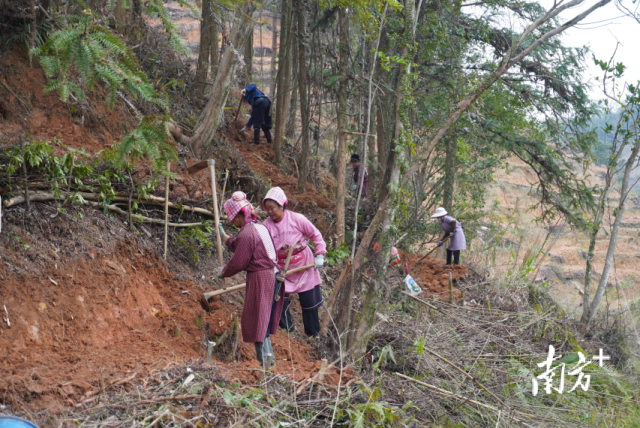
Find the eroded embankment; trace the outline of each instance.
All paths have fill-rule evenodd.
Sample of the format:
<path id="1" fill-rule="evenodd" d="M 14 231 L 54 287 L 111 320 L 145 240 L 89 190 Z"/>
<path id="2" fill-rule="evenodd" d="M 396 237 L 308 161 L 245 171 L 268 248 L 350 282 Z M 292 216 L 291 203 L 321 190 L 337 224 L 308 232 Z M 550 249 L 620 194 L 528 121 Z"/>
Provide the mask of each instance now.
<path id="1" fill-rule="evenodd" d="M 120 220 L 108 218 L 98 211 L 69 208 L 65 214 L 48 205 L 39 204 L 23 225 L 18 209 L 6 211 L 7 219 L 1 240 L 0 261 L 0 304 L 6 306 L 11 326 L 4 322 L 0 327 L 0 402 L 10 405 L 13 410 L 62 410 L 97 396 L 103 388 L 144 378 L 152 372 L 176 364 L 187 364 L 203 357 L 202 328 L 208 322 L 212 341 L 233 327 L 234 316 L 241 318 L 243 291 L 211 299 L 211 312 L 205 312 L 199 300 L 205 288 L 182 276 L 174 274 L 154 249 L 155 244 L 129 231 Z M 275 372 L 301 379 L 315 374 L 320 364 L 309 344 L 279 331 L 272 339 L 277 360 Z M 253 385 L 261 376 L 252 345 L 238 341 L 237 364 L 231 356 L 234 340 L 231 336 L 214 355 L 214 364 L 226 378 Z M 244 282 L 241 278 L 233 278 L 236 283 Z"/>

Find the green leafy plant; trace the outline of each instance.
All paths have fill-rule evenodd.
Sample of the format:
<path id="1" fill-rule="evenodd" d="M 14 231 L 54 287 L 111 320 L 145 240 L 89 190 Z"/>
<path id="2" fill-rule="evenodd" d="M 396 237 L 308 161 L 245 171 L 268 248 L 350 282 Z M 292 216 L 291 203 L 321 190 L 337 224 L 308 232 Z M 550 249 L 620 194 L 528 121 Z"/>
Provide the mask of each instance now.
<path id="1" fill-rule="evenodd" d="M 134 163 L 138 159 L 145 158 L 151 162 L 152 166 L 155 170 L 165 170 L 168 161 L 177 160 L 177 154 L 173 146 L 170 144 L 171 138 L 167 125 L 168 117 L 146 116 L 142 120 L 137 128 L 132 131 L 125 137 L 121 143 L 114 145 L 114 155 L 113 160 L 116 165 L 124 166 L 129 162 Z"/>
<path id="2" fill-rule="evenodd" d="M 327 251 L 326 255 L 327 263 L 330 265 L 334 265 L 338 264 L 342 261 L 349 257 L 350 253 L 349 249 L 346 242 L 343 242 L 340 246 L 334 249 Z"/>
<path id="3" fill-rule="evenodd" d="M 87 7 L 82 14 L 62 15 L 58 21 L 60 29 L 52 33 L 42 45 L 33 49 L 30 54 L 39 59 L 46 75 L 51 81 L 45 86 L 45 91 L 58 90 L 62 101 L 68 101 L 71 96 L 81 101 L 86 98 L 86 90 L 93 89 L 99 82 L 107 91 L 106 101 L 109 107 L 113 107 L 118 91 L 126 91 L 136 98 L 166 106 L 164 99 L 160 98 L 153 87 L 148 81 L 145 74 L 140 68 L 135 56 L 118 35 L 115 34 Z"/>
<path id="4" fill-rule="evenodd" d="M 212 222 L 206 221 L 201 226 L 189 227 L 182 231 L 175 239 L 177 246 L 184 250 L 189 257 L 196 262 L 199 263 L 201 253 L 204 252 L 206 256 L 210 256 L 215 247 L 211 239 L 211 234 L 213 230 Z"/>

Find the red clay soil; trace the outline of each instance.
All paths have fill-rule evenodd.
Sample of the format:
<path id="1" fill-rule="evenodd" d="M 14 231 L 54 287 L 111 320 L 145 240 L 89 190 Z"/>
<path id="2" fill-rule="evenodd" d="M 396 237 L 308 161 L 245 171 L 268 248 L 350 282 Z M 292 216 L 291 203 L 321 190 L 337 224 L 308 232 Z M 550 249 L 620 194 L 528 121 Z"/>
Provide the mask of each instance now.
<path id="1" fill-rule="evenodd" d="M 33 242 L 21 232 L 23 243 L 32 246 L 25 251 L 17 245 L 3 251 L 0 267 L 0 304 L 6 306 L 11 327 L 5 321 L 0 324 L 0 401 L 16 409 L 63 411 L 95 393 L 104 385 L 108 386 L 135 373 L 140 380 L 156 369 L 166 368 L 173 364 L 186 364 L 202 357 L 201 335 L 195 319 L 203 314 L 202 325 L 208 322 L 213 333 L 218 336 L 231 327 L 234 315 L 241 315 L 241 305 L 212 301 L 212 313 L 206 313 L 198 302 L 203 290 L 192 282 L 178 280 L 155 253 L 140 249 L 134 239 L 121 240 L 108 251 L 88 249 L 78 255 L 66 255 L 45 241 Z M 319 366 L 308 343 L 296 341 L 281 331 L 271 338 L 277 361 L 274 372 L 300 379 L 315 375 Z M 215 361 L 215 365 L 231 379 L 254 385 L 261 373 L 250 369 L 259 367 L 252 344 L 245 344 L 240 341 L 240 363 Z M 352 372 L 344 372 L 343 382 L 354 376 Z M 335 369 L 328 382 L 337 381 Z M 40 263 L 30 263 L 32 258 Z"/>
<path id="2" fill-rule="evenodd" d="M 417 263 L 425 255 L 417 254 L 410 254 L 401 252 L 401 259 L 403 263 L 408 263 L 410 274 L 417 283 L 423 289 L 423 293 L 419 296 L 434 297 L 438 297 L 444 300 L 449 300 L 449 280 L 448 273 L 452 272 L 452 278 L 456 281 L 463 279 L 467 275 L 468 269 L 464 266 L 457 266 L 453 269 L 445 269 L 441 266 L 445 265 L 445 261 L 429 257 L 426 257 L 418 266 Z M 454 286 L 454 300 L 458 301 L 461 297 L 461 291 Z M 411 271 L 417 267 L 417 270 Z"/>
<path id="3" fill-rule="evenodd" d="M 306 190 L 304 194 L 297 191 L 297 179 L 294 175 L 285 174 L 281 169 L 274 165 L 275 155 L 271 145 L 267 143 L 261 132 L 261 144 L 254 146 L 252 131 L 244 133 L 239 132 L 242 125 L 238 121 L 227 131 L 226 136 L 228 140 L 240 153 L 245 161 L 258 176 L 268 180 L 268 187 L 281 187 L 285 192 L 288 198 L 288 208 L 294 211 L 305 213 L 316 226 L 323 232 L 328 232 L 330 227 L 325 217 L 319 212 L 335 212 L 335 202 L 325 195 L 331 194 L 333 178 L 323 176 L 326 186 L 325 192 L 316 188 L 310 183 L 306 183 Z"/>
<path id="4" fill-rule="evenodd" d="M 87 104 L 82 106 L 77 103 L 67 104 L 60 102 L 59 91 L 43 92 L 47 81 L 42 70 L 34 60 L 34 67 L 30 67 L 23 48 L 16 48 L 7 54 L 0 71 L 0 135 L 13 143 L 17 142 L 17 137 L 24 134 L 25 130 L 31 133 L 29 139 L 52 141 L 57 137 L 63 145 L 74 148 L 82 148 L 91 153 L 110 148 L 113 143 L 120 142 L 123 136 L 136 125 L 135 116 L 121 99 L 117 100 L 114 110 L 107 110 L 99 90 L 88 94 Z"/>

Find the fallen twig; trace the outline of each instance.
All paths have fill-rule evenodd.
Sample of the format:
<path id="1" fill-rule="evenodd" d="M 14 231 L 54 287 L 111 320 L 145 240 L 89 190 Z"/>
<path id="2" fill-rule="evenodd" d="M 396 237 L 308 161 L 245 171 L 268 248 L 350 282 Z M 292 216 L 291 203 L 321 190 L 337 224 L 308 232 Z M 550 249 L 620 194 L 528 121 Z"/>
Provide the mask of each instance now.
<path id="1" fill-rule="evenodd" d="M 168 203 L 168 207 L 182 211 L 189 211 L 214 217 L 214 213 L 209 210 L 202 208 L 185 205 L 181 205 L 171 202 Z M 50 197 L 54 195 L 46 191 L 45 193 L 30 195 L 30 201 L 40 201 L 38 202 L 60 199 L 64 199 L 75 192 L 61 192 L 61 198 Z M 144 204 L 163 206 L 165 205 L 165 198 L 153 196 L 148 196 L 148 198 L 139 198 L 134 201 Z M 25 202 L 24 195 L 20 195 L 4 201 L 4 206 L 8 207 Z M 78 195 L 85 199 L 98 201 L 103 200 L 98 194 L 87 192 L 77 192 Z M 118 194 L 112 198 L 112 202 L 129 202 L 129 196 Z M 44 198 L 44 195 L 51 195 L 44 199 L 33 199 L 37 195 L 41 195 L 37 198 Z M 226 216 L 223 215 L 219 217 L 226 219 Z M 64 194 L 65 198 L 62 197 Z"/>
<path id="2" fill-rule="evenodd" d="M 417 297 L 403 291 L 401 291 L 401 293 L 406 295 L 415 300 L 435 310 L 439 310 L 438 308 Z"/>
<path id="3" fill-rule="evenodd" d="M 37 193 L 29 196 L 29 201 L 37 201 L 39 202 L 55 200 L 63 200 L 73 193 L 61 192 L 59 197 L 57 197 L 51 193 Z M 139 221 L 147 223 L 161 224 L 164 225 L 165 221 L 161 219 L 155 219 L 140 215 L 141 214 L 132 214 L 132 217 Z M 27 199 L 23 196 L 18 196 L 8 201 L 5 201 L 5 206 L 9 207 L 23 202 Z M 129 217 L 129 213 L 113 204 L 103 206 L 107 209 Z M 197 223 L 168 223 L 168 226 L 177 227 L 189 227 L 201 225 L 203 223 L 199 222 Z M 103 208 L 102 204 L 98 202 L 89 201 L 83 196 L 85 200 L 78 202 L 81 204 L 91 206 L 95 208 Z"/>
<path id="4" fill-rule="evenodd" d="M 501 412 L 501 410 L 493 406 L 478 402 L 474 400 L 445 390 L 437 387 L 415 379 L 400 373 L 395 372 L 394 374 L 400 377 L 430 389 L 444 396 L 450 398 L 454 398 L 466 402 L 497 412 Z M 512 420 L 525 426 L 534 428 L 531 425 L 527 424 L 521 420 L 511 416 Z M 528 415 L 521 412 L 514 411 L 514 412 L 528 417 L 533 417 L 530 415 Z"/>

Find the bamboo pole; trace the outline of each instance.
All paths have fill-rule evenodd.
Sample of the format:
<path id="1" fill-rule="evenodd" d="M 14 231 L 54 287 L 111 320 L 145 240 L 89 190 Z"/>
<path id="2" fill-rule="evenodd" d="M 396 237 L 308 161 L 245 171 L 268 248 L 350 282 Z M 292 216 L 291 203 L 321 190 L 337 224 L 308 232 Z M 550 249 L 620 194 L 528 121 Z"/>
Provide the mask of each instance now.
<path id="1" fill-rule="evenodd" d="M 220 234 L 219 225 L 220 221 L 218 209 L 217 192 L 215 169 L 215 159 L 208 159 L 208 164 L 211 176 L 211 182 L 213 199 L 214 215 L 216 235 L 218 253 L 219 263 L 219 269 L 218 276 L 221 271 L 224 264 L 222 242 Z M 222 282 L 222 286 L 223 290 L 226 289 L 226 282 L 225 278 L 221 278 Z"/>
<path id="2" fill-rule="evenodd" d="M 449 284 L 449 297 L 450 303 L 452 306 L 454 302 L 453 291 L 453 285 L 452 272 L 448 272 Z"/>
<path id="3" fill-rule="evenodd" d="M 168 230 L 168 220 L 169 186 L 170 185 L 169 181 L 170 165 L 169 161 L 167 164 L 167 174 L 165 178 L 165 211 L 164 216 L 165 220 L 164 237 L 164 260 L 166 260 L 167 252 Z"/>

